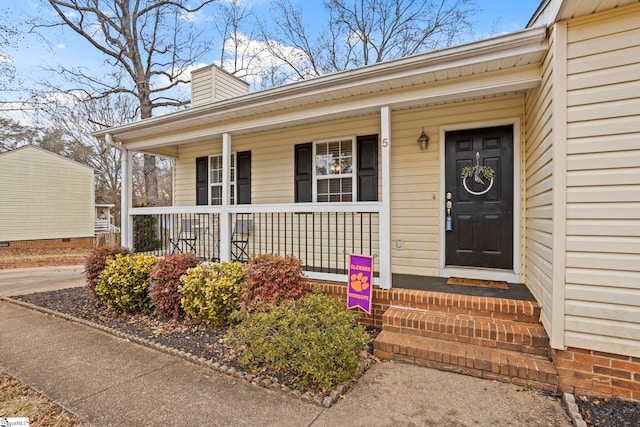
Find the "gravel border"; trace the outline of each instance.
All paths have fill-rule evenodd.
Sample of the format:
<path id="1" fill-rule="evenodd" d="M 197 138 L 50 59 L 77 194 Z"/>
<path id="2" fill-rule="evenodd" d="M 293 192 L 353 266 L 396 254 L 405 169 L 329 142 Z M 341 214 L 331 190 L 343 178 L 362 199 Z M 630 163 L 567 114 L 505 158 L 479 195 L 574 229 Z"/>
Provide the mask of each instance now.
<path id="1" fill-rule="evenodd" d="M 152 340 L 139 337 L 93 322 L 23 301 L 0 295 L 0 300 L 4 301 L 90 327 L 92 328 L 129 341 L 185 360 L 200 366 L 206 367 L 223 374 L 239 379 L 256 386 L 282 392 L 296 399 L 322 407 L 327 408 L 331 407 L 348 389 L 347 385 L 343 384 L 338 385 L 335 389 L 314 397 L 309 393 L 304 393 L 296 389 L 292 389 L 288 386 L 272 381 L 264 376 L 256 375 L 222 364 L 196 356 L 188 352 L 183 351 L 157 343 Z M 371 359 L 364 359 L 358 377 L 362 375 L 371 365 Z"/>

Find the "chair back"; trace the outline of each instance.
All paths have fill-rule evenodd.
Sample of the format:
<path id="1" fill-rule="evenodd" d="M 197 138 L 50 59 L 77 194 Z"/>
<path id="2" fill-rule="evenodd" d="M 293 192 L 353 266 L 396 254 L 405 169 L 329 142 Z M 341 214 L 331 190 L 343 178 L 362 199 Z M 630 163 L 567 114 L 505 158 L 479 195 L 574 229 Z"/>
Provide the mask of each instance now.
<path id="1" fill-rule="evenodd" d="M 181 219 L 181 228 L 180 232 L 184 232 L 189 233 L 197 231 L 198 227 L 200 226 L 200 222 L 199 218 L 189 218 L 185 219 Z"/>
<path id="2" fill-rule="evenodd" d="M 252 224 L 252 220 L 248 219 L 237 219 L 234 226 L 234 229 L 233 233 L 236 234 L 242 235 L 246 235 L 250 234 L 250 232 Z"/>

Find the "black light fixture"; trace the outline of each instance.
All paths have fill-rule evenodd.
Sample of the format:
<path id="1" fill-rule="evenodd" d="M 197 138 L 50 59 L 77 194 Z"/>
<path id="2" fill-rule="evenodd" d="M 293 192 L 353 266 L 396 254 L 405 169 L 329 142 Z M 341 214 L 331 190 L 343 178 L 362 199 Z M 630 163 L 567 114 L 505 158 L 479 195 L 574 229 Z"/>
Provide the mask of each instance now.
<path id="1" fill-rule="evenodd" d="M 421 133 L 417 141 L 420 150 L 427 150 L 429 145 L 430 138 L 429 138 L 428 134 L 426 134 L 424 129 L 423 127 Z"/>

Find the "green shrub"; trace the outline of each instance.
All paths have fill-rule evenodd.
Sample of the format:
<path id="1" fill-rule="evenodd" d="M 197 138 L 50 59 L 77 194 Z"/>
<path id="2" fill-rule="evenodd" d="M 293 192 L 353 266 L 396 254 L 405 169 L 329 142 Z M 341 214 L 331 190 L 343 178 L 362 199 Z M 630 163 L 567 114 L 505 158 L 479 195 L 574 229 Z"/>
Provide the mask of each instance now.
<path id="1" fill-rule="evenodd" d="M 159 236 L 159 224 L 157 219 L 152 215 L 137 215 L 133 217 L 133 246 L 137 252 L 151 252 L 162 248 L 162 241 Z"/>
<path id="2" fill-rule="evenodd" d="M 243 284 L 242 307 L 250 312 L 254 310 L 256 304 L 267 303 L 274 303 L 284 300 L 290 300 L 303 296 L 305 292 L 301 261 L 292 255 L 282 256 L 270 254 L 260 254 L 250 260 L 245 269 L 246 279 Z"/>
<path id="3" fill-rule="evenodd" d="M 152 272 L 149 278 L 149 297 L 151 305 L 155 312 L 175 318 L 179 317 L 182 312 L 181 301 L 182 295 L 177 291 L 180 284 L 180 277 L 186 273 L 188 269 L 198 265 L 198 261 L 196 257 L 193 253 L 185 253 L 183 254 L 171 254 L 159 259 Z"/>
<path id="4" fill-rule="evenodd" d="M 145 312 L 149 311 L 148 286 L 148 278 L 157 261 L 156 257 L 141 254 L 129 255 L 116 254 L 114 258 L 107 259 L 105 268 L 99 275 L 95 290 L 98 297 L 104 304 L 111 308 L 119 311 L 134 312 Z"/>
<path id="5" fill-rule="evenodd" d="M 343 302 L 326 296 L 317 291 L 294 301 L 285 301 L 278 304 L 270 304 L 262 310 L 256 310 L 243 321 L 230 330 L 229 336 L 232 342 L 244 348 L 240 362 L 253 369 L 268 368 L 279 370 L 291 369 L 301 377 L 300 385 L 305 386 L 315 383 L 325 389 L 330 389 L 341 383 L 349 383 L 359 371 L 361 362 L 360 351 L 371 340 L 364 327 L 356 325 L 356 315 L 347 310 Z"/>
<path id="6" fill-rule="evenodd" d="M 182 294 L 181 305 L 186 314 L 193 318 L 209 324 L 217 324 L 227 322 L 231 314 L 239 308 L 240 297 L 242 292 L 241 283 L 244 279 L 243 266 L 240 262 L 225 262 L 211 264 L 207 266 L 200 265 L 190 269 L 180 279 L 181 284 L 177 290 Z"/>
<path id="7" fill-rule="evenodd" d="M 85 259 L 84 266 L 84 273 L 87 287 L 95 297 L 95 289 L 98 277 L 105 267 L 106 261 L 109 257 L 113 257 L 118 254 L 128 255 L 132 253 L 126 248 L 121 246 L 104 246 L 95 248 L 89 252 Z"/>

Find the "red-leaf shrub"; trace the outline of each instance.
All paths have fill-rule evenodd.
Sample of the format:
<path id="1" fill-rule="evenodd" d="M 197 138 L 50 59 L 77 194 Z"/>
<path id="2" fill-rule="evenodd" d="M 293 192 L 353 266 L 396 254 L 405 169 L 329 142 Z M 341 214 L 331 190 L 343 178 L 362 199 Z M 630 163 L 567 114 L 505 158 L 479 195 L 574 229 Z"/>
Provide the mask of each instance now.
<path id="1" fill-rule="evenodd" d="M 243 289 L 241 306 L 250 312 L 254 310 L 257 304 L 264 303 L 276 303 L 283 300 L 292 300 L 302 296 L 305 292 L 301 261 L 292 255 L 282 256 L 270 254 L 260 254 L 250 260 L 245 269 L 246 280 L 242 283 Z"/>
<path id="2" fill-rule="evenodd" d="M 125 247 L 119 246 L 103 246 L 95 248 L 86 256 L 84 264 L 84 274 L 86 282 L 86 286 L 90 289 L 92 295 L 96 296 L 95 291 L 96 281 L 101 272 L 104 270 L 107 258 L 111 257 L 115 257 L 116 254 L 130 255 L 131 251 Z"/>
<path id="3" fill-rule="evenodd" d="M 153 269 L 149 279 L 149 296 L 152 306 L 156 312 L 176 318 L 182 313 L 181 302 L 182 295 L 177 291 L 180 284 L 180 277 L 185 274 L 188 269 L 198 265 L 198 261 L 196 257 L 193 253 L 185 253 L 179 254 L 168 255 L 160 259 Z"/>

